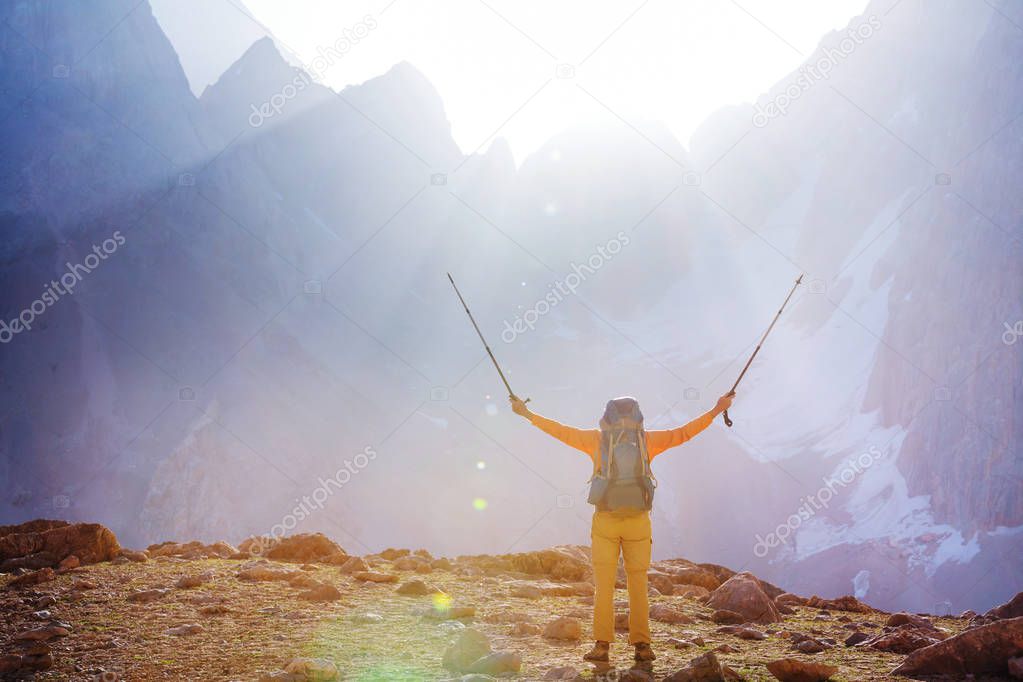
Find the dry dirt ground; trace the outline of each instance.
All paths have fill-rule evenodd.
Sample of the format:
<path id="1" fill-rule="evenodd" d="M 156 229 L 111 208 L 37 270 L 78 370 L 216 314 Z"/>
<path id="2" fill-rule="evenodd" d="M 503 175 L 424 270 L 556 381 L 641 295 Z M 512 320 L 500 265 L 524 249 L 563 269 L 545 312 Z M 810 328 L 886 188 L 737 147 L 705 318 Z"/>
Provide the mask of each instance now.
<path id="1" fill-rule="evenodd" d="M 332 660 L 345 680 L 433 680 L 459 677 L 441 668 L 442 653 L 461 627 L 473 626 L 488 636 L 494 649 L 521 652 L 523 667 L 515 679 L 539 681 L 550 668 L 573 665 L 584 679 L 616 680 L 632 666 L 631 651 L 623 632 L 613 645 L 611 666 L 595 666 L 580 659 L 590 643 L 590 608 L 587 597 L 572 596 L 532 599 L 513 597 L 501 578 L 464 576 L 441 570 L 423 576 L 378 565 L 375 570 L 391 570 L 403 580 L 421 578 L 450 595 L 453 606 L 476 606 L 476 617 L 438 622 L 421 616 L 432 605 L 432 596 L 400 596 L 393 585 L 360 582 L 329 565 L 305 566 L 310 576 L 335 586 L 342 594 L 340 601 L 312 602 L 298 598 L 302 590 L 283 582 L 243 582 L 235 577 L 243 562 L 207 559 L 190 561 L 164 558 L 141 563 L 99 564 L 79 568 L 35 587 L 0 589 L 2 654 L 14 650 L 13 635 L 40 623 L 31 616 L 40 597 L 53 595 L 52 616 L 72 626 L 70 635 L 51 641 L 53 668 L 36 674 L 37 680 L 89 680 L 102 671 L 115 671 L 122 680 L 258 680 L 262 674 L 280 670 L 294 657 L 307 656 Z M 720 660 L 739 672 L 745 680 L 773 680 L 764 663 L 786 656 L 834 664 L 840 670 L 832 679 L 842 681 L 897 679 L 887 675 L 904 656 L 841 646 L 850 631 L 840 619 L 850 617 L 868 634 L 879 632 L 886 615 L 831 612 L 800 606 L 780 624 L 758 627 L 769 634 L 764 641 L 748 641 L 716 632 L 719 626 L 707 619 L 711 611 L 693 598 L 656 595 L 650 603 L 669 603 L 693 618 L 695 623 L 680 626 L 652 621 L 654 648 L 659 657 L 650 668 L 657 680 L 701 654 L 726 643 L 737 651 L 718 654 Z M 540 626 L 563 614 L 583 619 L 583 639 L 569 643 L 546 640 L 542 635 L 512 636 L 508 613 Z M 786 629 L 838 640 L 838 646 L 816 655 L 793 653 L 787 640 L 777 634 Z M 679 650 L 666 642 L 684 631 L 698 631 L 707 643 Z M 148 604 L 126 600 L 132 591 L 154 588 L 171 588 L 165 596 Z M 210 571 L 212 580 L 190 590 L 173 587 L 180 577 Z M 935 624 L 955 634 L 967 623 L 957 618 L 934 618 Z M 197 634 L 167 635 L 168 629 L 192 623 L 203 626 Z M 224 606 L 220 615 L 200 614 L 201 607 Z M 378 614 L 379 622 L 362 622 L 364 614 Z M 296 564 L 281 564 L 282 568 L 297 569 Z"/>

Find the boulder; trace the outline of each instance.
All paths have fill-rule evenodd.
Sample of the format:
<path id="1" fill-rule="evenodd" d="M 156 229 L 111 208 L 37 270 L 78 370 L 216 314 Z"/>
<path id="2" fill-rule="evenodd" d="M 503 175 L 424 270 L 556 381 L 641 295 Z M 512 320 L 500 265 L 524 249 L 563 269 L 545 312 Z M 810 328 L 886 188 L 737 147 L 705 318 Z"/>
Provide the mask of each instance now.
<path id="1" fill-rule="evenodd" d="M 577 669 L 571 666 L 560 666 L 549 669 L 544 675 L 542 680 L 575 680 L 579 677 L 579 673 Z"/>
<path id="2" fill-rule="evenodd" d="M 25 573 L 14 578 L 7 583 L 7 587 L 21 587 L 37 585 L 42 583 L 51 581 L 56 579 L 56 572 L 51 568 L 47 567 L 38 570 Z"/>
<path id="3" fill-rule="evenodd" d="M 757 578 L 747 572 L 737 574 L 725 582 L 710 595 L 707 604 L 710 608 L 730 611 L 740 614 L 747 622 L 766 623 L 780 622 L 782 618 L 773 601 L 766 593 Z"/>
<path id="4" fill-rule="evenodd" d="M 891 653 L 906 654 L 942 641 L 944 637 L 939 635 L 934 631 L 907 624 L 892 628 L 887 628 L 881 633 L 864 641 L 857 646 L 870 648 Z"/>
<path id="5" fill-rule="evenodd" d="M 673 595 L 675 586 L 670 575 L 657 571 L 649 571 L 647 575 L 648 579 L 648 584 L 657 590 L 660 594 L 667 595 Z"/>
<path id="6" fill-rule="evenodd" d="M 912 652 L 892 673 L 903 675 L 950 675 L 985 674 L 1008 675 L 1008 660 L 1023 651 L 1023 617 L 1016 618 L 999 620 L 992 623 L 969 629 L 957 635 Z"/>
<path id="7" fill-rule="evenodd" d="M 225 559 L 230 558 L 236 554 L 238 550 L 226 542 L 218 542 L 208 545 L 198 541 L 193 541 L 182 543 L 168 541 L 148 546 L 146 551 L 151 558 L 166 557 L 176 557 L 191 560 L 201 559 L 213 557 Z"/>
<path id="8" fill-rule="evenodd" d="M 790 593 L 784 593 L 775 598 L 775 603 L 778 605 L 784 605 L 789 607 L 806 605 L 808 600 L 806 598 Z"/>
<path id="9" fill-rule="evenodd" d="M 338 545 L 321 533 L 302 533 L 283 537 L 257 536 L 248 538 L 239 545 L 238 551 L 247 552 L 253 555 L 260 555 L 268 559 L 299 563 L 317 562 L 322 563 L 337 563 L 342 555 L 347 556 L 346 552 Z"/>
<path id="10" fill-rule="evenodd" d="M 696 585 L 675 585 L 673 593 L 673 596 L 686 597 L 698 600 L 706 599 L 710 594 L 710 590 L 702 586 Z"/>
<path id="11" fill-rule="evenodd" d="M 808 654 L 814 654 L 826 651 L 831 646 L 817 639 L 810 637 L 806 637 L 794 643 L 792 648 L 797 651 Z"/>
<path id="12" fill-rule="evenodd" d="M 680 610 L 667 604 L 659 603 L 651 606 L 649 610 L 649 617 L 655 621 L 673 624 L 691 624 L 693 619 Z"/>
<path id="13" fill-rule="evenodd" d="M 453 672 L 468 672 L 470 668 L 475 662 L 491 653 L 491 648 L 488 638 L 481 632 L 473 628 L 466 628 L 460 631 L 454 642 L 447 647 L 443 654 L 442 661 L 442 667 Z"/>
<path id="14" fill-rule="evenodd" d="M 210 580 L 210 574 L 197 574 L 195 575 L 186 575 L 182 576 L 176 581 L 175 586 L 180 589 L 193 589 L 199 587 Z"/>
<path id="15" fill-rule="evenodd" d="M 725 678 L 725 673 L 722 666 L 713 652 L 709 652 L 693 659 L 686 666 L 663 678 L 665 682 L 722 682 Z"/>
<path id="16" fill-rule="evenodd" d="M 422 572 L 424 569 L 428 571 L 433 569 L 429 565 L 429 561 L 421 557 L 410 555 L 398 559 L 393 562 L 392 566 L 394 570 L 402 570 Z"/>
<path id="17" fill-rule="evenodd" d="M 435 570 L 450 571 L 452 570 L 453 566 L 450 560 L 446 558 L 443 557 L 432 560 L 430 564 L 431 568 Z"/>
<path id="18" fill-rule="evenodd" d="M 806 600 L 806 605 L 812 607 L 822 609 L 861 613 L 869 613 L 875 610 L 861 602 L 852 595 L 847 595 L 834 599 L 825 599 L 815 595 Z"/>
<path id="19" fill-rule="evenodd" d="M 902 612 L 890 615 L 886 620 L 885 627 L 895 627 L 908 626 L 914 628 L 923 630 L 940 640 L 947 638 L 949 633 L 937 627 L 927 618 L 923 616 Z"/>
<path id="20" fill-rule="evenodd" d="M 522 655 L 516 652 L 506 651 L 501 651 L 488 654 L 474 661 L 469 668 L 470 673 L 496 676 L 508 673 L 517 673 L 521 669 L 522 663 Z"/>
<path id="21" fill-rule="evenodd" d="M 696 586 L 704 588 L 709 592 L 714 590 L 721 586 L 724 581 L 713 571 L 695 566 L 690 567 L 685 567 L 666 569 L 675 584 Z"/>
<path id="22" fill-rule="evenodd" d="M 569 641 L 576 641 L 580 639 L 582 635 L 582 622 L 580 619 L 567 616 L 563 616 L 553 620 L 546 625 L 543 632 L 543 636 L 549 639 Z"/>
<path id="23" fill-rule="evenodd" d="M 509 632 L 510 635 L 515 636 L 528 636 L 539 635 L 543 630 L 536 624 L 525 622 L 515 622 L 512 626 Z"/>
<path id="24" fill-rule="evenodd" d="M 359 572 L 364 572 L 369 570 L 369 566 L 367 564 L 361 557 L 351 556 L 339 567 L 340 572 L 346 574 L 353 574 Z"/>
<path id="25" fill-rule="evenodd" d="M 624 632 L 629 630 L 629 614 L 627 610 L 626 612 L 620 612 L 615 614 L 614 626 L 616 631 L 620 631 Z"/>
<path id="26" fill-rule="evenodd" d="M 433 594 L 441 590 L 421 580 L 416 579 L 404 582 L 395 589 L 396 593 L 407 596 L 423 596 Z"/>
<path id="27" fill-rule="evenodd" d="M 533 583 L 521 581 L 515 581 L 509 585 L 511 589 L 510 596 L 515 597 L 534 600 L 542 597 L 543 593 L 539 587 Z"/>
<path id="28" fill-rule="evenodd" d="M 575 582 L 586 580 L 590 573 L 589 561 L 583 549 L 570 546 L 557 546 L 545 550 L 509 555 L 507 558 L 513 570 L 533 575 L 544 575 L 556 580 Z"/>
<path id="29" fill-rule="evenodd" d="M 871 636 L 861 631 L 856 631 L 849 635 L 844 641 L 844 645 L 848 647 L 855 646 L 871 639 Z"/>
<path id="30" fill-rule="evenodd" d="M 353 577 L 357 580 L 364 582 L 381 583 L 393 583 L 398 582 L 399 578 L 397 575 L 379 572 L 369 571 L 360 571 L 353 574 Z"/>
<path id="31" fill-rule="evenodd" d="M 139 551 L 122 548 L 118 556 L 135 563 L 142 563 L 149 560 L 149 555 L 147 551 Z"/>
<path id="32" fill-rule="evenodd" d="M 288 662 L 283 669 L 286 674 L 297 676 L 302 680 L 313 682 L 330 682 L 340 679 L 338 670 L 333 662 L 324 659 L 308 658 L 295 658 Z"/>
<path id="33" fill-rule="evenodd" d="M 383 560 L 392 561 L 407 556 L 411 554 L 410 550 L 404 549 L 387 548 L 378 554 Z"/>
<path id="34" fill-rule="evenodd" d="M 767 670 L 777 679 L 783 682 L 823 682 L 828 679 L 838 671 L 837 667 L 816 662 L 790 658 L 786 658 L 766 663 Z"/>
<path id="35" fill-rule="evenodd" d="M 1018 592 L 1009 602 L 993 608 L 984 614 L 986 618 L 1003 619 L 1007 619 L 1023 617 L 1023 592 Z"/>
<path id="36" fill-rule="evenodd" d="M 54 622 L 53 623 L 22 631 L 15 635 L 14 639 L 18 641 L 40 641 L 45 642 L 53 638 L 64 637 L 70 635 L 70 626 Z"/>
<path id="37" fill-rule="evenodd" d="M 37 569 L 47 567 L 56 567 L 66 558 L 74 554 L 82 565 L 112 560 L 120 553 L 120 547 L 114 534 L 107 528 L 99 524 L 76 523 L 72 524 L 57 521 L 37 520 L 14 526 L 0 526 L 0 571 L 12 571 L 17 568 Z"/>
<path id="38" fill-rule="evenodd" d="M 723 609 L 718 609 L 713 612 L 710 617 L 712 622 L 720 624 L 741 624 L 747 621 L 743 615 L 731 610 Z"/>
<path id="39" fill-rule="evenodd" d="M 1017 656 L 1019 657 L 1010 658 L 1007 663 L 1008 674 L 1015 679 L 1023 679 L 1023 656 Z"/>
<path id="40" fill-rule="evenodd" d="M 236 579 L 244 581 L 272 581 L 276 580 L 285 581 L 289 581 L 302 574 L 298 571 L 275 565 L 265 561 L 257 561 L 250 563 L 244 564 L 236 575 Z"/>
<path id="41" fill-rule="evenodd" d="M 308 601 L 322 602 L 327 601 L 336 601 L 342 598 L 341 592 L 334 586 L 328 583 L 318 581 L 314 581 L 315 584 L 307 586 L 309 588 L 298 595 L 300 599 Z"/>
<path id="42" fill-rule="evenodd" d="M 81 561 L 76 555 L 72 554 L 65 557 L 59 564 L 57 569 L 61 572 L 66 572 L 72 570 L 81 566 Z"/>

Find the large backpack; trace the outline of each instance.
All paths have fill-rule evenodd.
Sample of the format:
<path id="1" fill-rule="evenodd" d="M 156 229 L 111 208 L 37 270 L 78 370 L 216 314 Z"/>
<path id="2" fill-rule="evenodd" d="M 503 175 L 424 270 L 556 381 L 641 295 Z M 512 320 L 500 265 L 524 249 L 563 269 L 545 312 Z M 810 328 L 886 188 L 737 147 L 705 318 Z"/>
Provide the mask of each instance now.
<path id="1" fill-rule="evenodd" d="M 609 401 L 600 422 L 601 438 L 598 456 L 590 482 L 589 502 L 600 511 L 642 511 L 651 509 L 656 482 L 651 470 L 643 425 L 643 416 L 635 399 L 627 396 Z"/>

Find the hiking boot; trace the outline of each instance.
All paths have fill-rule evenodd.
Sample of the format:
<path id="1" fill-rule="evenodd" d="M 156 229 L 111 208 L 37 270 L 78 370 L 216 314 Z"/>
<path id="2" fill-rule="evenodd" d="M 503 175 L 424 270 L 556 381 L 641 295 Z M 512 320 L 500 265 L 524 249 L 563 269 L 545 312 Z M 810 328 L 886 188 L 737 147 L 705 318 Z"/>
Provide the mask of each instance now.
<path id="1" fill-rule="evenodd" d="M 605 662 L 609 662 L 609 642 L 597 640 L 592 649 L 583 656 L 584 660 L 592 661 Z"/>
<path id="2" fill-rule="evenodd" d="M 656 657 L 649 643 L 643 642 L 635 643 L 635 653 L 634 657 L 636 661 L 652 661 L 656 659 Z"/>

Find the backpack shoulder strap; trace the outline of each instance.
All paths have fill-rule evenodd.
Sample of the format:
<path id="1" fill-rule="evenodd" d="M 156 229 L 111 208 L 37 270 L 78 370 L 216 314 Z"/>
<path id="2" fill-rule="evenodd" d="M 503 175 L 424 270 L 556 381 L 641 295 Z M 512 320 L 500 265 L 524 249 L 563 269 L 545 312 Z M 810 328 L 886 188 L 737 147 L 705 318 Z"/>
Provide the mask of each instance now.
<path id="1" fill-rule="evenodd" d="M 646 433 L 644 429 L 640 428 L 637 431 L 637 437 L 642 457 L 645 475 L 651 478 L 654 482 L 656 488 L 657 480 L 653 473 L 646 440 Z"/>

